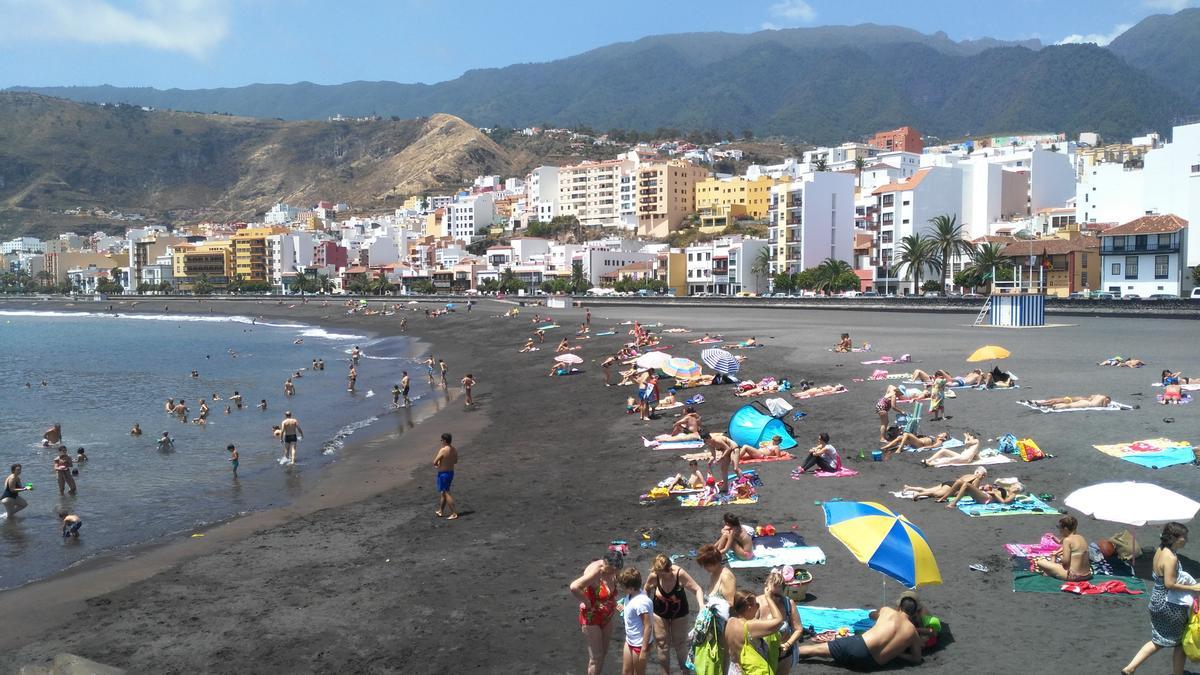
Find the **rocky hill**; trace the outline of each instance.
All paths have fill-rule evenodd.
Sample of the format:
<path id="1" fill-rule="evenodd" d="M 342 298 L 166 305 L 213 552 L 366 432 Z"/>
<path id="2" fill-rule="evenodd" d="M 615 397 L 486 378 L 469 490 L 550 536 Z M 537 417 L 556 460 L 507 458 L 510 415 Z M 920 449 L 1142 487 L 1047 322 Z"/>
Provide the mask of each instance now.
<path id="1" fill-rule="evenodd" d="M 456 188 L 480 174 L 512 172 L 511 155 L 481 132 L 455 116 L 440 114 L 418 119 L 329 122 L 279 120 L 147 110 L 132 106 L 82 104 L 28 93 L 0 92 L 0 237 L 28 232 L 43 233 L 66 227 L 86 229 L 131 215 L 176 221 L 252 218 L 279 200 L 302 204 L 324 199 L 377 208 L 416 192 Z M 101 209 L 108 215 L 88 214 Z"/>

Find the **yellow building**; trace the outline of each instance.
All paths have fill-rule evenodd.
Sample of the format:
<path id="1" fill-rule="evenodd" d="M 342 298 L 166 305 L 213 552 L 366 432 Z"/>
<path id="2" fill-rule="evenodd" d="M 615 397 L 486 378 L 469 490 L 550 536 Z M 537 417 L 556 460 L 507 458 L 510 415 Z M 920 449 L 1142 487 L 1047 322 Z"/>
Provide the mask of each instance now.
<path id="1" fill-rule="evenodd" d="M 402 208 L 410 210 L 420 210 L 424 198 L 419 195 L 412 195 L 402 203 Z"/>
<path id="2" fill-rule="evenodd" d="M 288 232 L 287 228 L 275 227 L 261 227 L 259 228 L 247 228 L 240 230 L 231 237 L 230 242 L 232 246 L 233 263 L 234 267 L 233 274 L 240 277 L 245 281 L 258 282 L 268 281 L 267 238 L 276 234 L 283 234 Z"/>
<path id="3" fill-rule="evenodd" d="M 744 214 L 752 219 L 764 220 L 768 218 L 770 202 L 770 188 L 776 183 L 769 175 L 755 179 L 740 177 L 721 179 L 711 178 L 697 182 L 695 188 L 695 207 L 698 212 L 715 216 L 729 213 L 733 206 L 744 206 Z"/>
<path id="4" fill-rule="evenodd" d="M 215 285 L 225 285 L 234 273 L 232 241 L 228 240 L 217 240 L 198 244 L 178 244 L 172 248 L 173 272 L 177 286 L 181 290 L 191 290 L 202 276 Z"/>
<path id="5" fill-rule="evenodd" d="M 682 160 L 642 165 L 637 172 L 637 194 L 638 236 L 664 238 L 672 232 L 680 228 L 685 217 L 696 211 L 696 184 L 706 179 L 710 173 L 705 169 Z"/>

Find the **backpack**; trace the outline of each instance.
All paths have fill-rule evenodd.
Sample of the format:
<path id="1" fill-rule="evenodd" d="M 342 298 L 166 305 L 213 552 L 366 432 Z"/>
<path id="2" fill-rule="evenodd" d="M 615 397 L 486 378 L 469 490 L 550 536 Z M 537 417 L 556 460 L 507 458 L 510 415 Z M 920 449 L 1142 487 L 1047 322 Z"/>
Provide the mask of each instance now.
<path id="1" fill-rule="evenodd" d="M 1046 455 L 1030 437 L 1017 441 L 1018 451 L 1020 456 L 1023 461 L 1030 462 L 1044 458 Z"/>
<path id="2" fill-rule="evenodd" d="M 1017 454 L 1019 451 L 1017 444 L 1017 440 L 1015 436 L 1011 434 L 1006 434 L 998 439 L 998 449 L 1000 453 Z"/>

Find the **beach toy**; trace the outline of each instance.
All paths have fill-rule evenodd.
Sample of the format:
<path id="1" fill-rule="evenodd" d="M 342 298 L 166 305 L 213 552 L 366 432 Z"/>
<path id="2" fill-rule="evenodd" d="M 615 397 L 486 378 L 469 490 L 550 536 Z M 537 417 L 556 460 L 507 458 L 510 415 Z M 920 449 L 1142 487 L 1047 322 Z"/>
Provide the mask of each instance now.
<path id="1" fill-rule="evenodd" d="M 872 460 L 878 462 L 882 461 L 883 457 L 883 452 L 879 450 L 875 450 L 871 452 Z"/>
<path id="2" fill-rule="evenodd" d="M 26 490 L 31 490 L 34 488 L 33 484 L 29 483 L 26 483 L 24 487 L 25 487 Z"/>

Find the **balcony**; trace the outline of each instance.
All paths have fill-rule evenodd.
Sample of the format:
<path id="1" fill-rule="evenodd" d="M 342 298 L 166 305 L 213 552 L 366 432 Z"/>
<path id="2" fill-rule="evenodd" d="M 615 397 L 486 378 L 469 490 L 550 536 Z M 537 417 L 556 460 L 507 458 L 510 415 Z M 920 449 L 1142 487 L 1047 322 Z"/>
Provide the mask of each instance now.
<path id="1" fill-rule="evenodd" d="M 1119 248 L 1112 246 L 1112 239 L 1102 238 L 1102 243 L 1100 251 L 1102 255 L 1126 255 L 1149 254 L 1163 254 L 1178 253 L 1180 250 L 1178 243 L 1165 247 L 1161 247 L 1149 242 L 1141 246 L 1125 246 Z"/>

